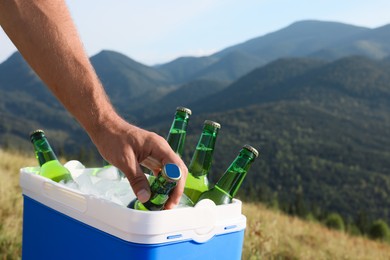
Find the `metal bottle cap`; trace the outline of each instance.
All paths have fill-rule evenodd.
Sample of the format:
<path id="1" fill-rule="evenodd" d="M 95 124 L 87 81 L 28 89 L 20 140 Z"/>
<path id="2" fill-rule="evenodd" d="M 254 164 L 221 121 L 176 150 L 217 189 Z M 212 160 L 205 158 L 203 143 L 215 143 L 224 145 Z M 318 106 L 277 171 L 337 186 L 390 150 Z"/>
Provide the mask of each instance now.
<path id="1" fill-rule="evenodd" d="M 188 108 L 179 106 L 179 107 L 176 108 L 176 111 L 179 111 L 184 112 L 190 115 L 192 114 L 192 111 Z"/>
<path id="2" fill-rule="evenodd" d="M 212 126 L 212 127 L 220 129 L 221 127 L 222 126 L 218 123 L 214 121 L 209 120 L 205 120 L 204 122 L 205 126 L 206 124 Z"/>
<path id="3" fill-rule="evenodd" d="M 44 131 L 40 129 L 38 129 L 34 131 L 30 134 L 30 139 L 32 143 L 33 139 L 37 137 L 42 138 L 40 137 L 44 136 Z"/>
<path id="4" fill-rule="evenodd" d="M 255 158 L 257 158 L 259 154 L 259 152 L 253 147 L 247 144 L 243 146 L 243 148 L 248 150 L 254 154 L 255 156 Z"/>
<path id="5" fill-rule="evenodd" d="M 165 164 L 161 172 L 163 177 L 169 181 L 174 182 L 178 181 L 181 177 L 181 173 L 180 169 L 177 165 L 172 163 Z"/>

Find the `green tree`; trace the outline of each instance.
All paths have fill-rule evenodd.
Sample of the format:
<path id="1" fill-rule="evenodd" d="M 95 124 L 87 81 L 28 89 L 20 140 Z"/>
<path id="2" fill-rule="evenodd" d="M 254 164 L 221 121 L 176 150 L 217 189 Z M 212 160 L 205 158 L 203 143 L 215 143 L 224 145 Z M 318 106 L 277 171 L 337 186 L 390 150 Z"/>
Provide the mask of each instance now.
<path id="1" fill-rule="evenodd" d="M 374 222 L 373 223 L 370 228 L 368 233 L 370 238 L 385 241 L 389 241 L 390 237 L 390 231 L 388 226 L 386 222 L 382 220 L 378 220 Z"/>
<path id="2" fill-rule="evenodd" d="M 339 231 L 344 231 L 345 229 L 343 218 L 337 213 L 332 213 L 326 218 L 325 223 L 325 225 L 330 228 L 332 229 L 341 230 Z"/>

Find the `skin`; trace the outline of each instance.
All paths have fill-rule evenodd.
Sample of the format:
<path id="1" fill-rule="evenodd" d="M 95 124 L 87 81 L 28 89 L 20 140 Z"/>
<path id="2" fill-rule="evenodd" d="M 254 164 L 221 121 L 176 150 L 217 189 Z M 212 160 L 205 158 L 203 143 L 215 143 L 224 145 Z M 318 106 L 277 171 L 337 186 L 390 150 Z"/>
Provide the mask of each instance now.
<path id="1" fill-rule="evenodd" d="M 117 114 L 109 100 L 88 58 L 64 0 L 0 0 L 0 25 L 31 67 L 70 113 L 74 116 L 86 131 L 102 156 L 109 162 L 125 173 L 136 195 L 141 202 L 146 202 L 150 196 L 149 184 L 140 166 L 142 164 L 157 173 L 161 170 L 162 166 L 167 163 L 175 163 L 180 167 L 183 176 L 176 187 L 166 205 L 167 210 L 173 208 L 179 201 L 184 188 L 185 180 L 188 172 L 187 168 L 178 155 L 174 153 L 165 139 L 155 133 L 150 132 L 128 123 Z"/>

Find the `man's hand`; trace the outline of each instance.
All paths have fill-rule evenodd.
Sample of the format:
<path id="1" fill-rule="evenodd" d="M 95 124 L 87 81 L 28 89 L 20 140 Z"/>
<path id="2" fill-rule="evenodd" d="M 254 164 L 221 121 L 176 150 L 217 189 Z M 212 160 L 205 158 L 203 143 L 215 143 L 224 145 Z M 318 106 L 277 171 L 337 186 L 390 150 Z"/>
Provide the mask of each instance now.
<path id="1" fill-rule="evenodd" d="M 105 159 L 125 173 L 138 199 L 142 202 L 146 202 L 150 196 L 150 189 L 149 184 L 140 165 L 141 164 L 152 170 L 156 175 L 162 168 L 164 164 L 173 163 L 178 165 L 183 176 L 171 194 L 170 198 L 165 206 L 166 209 L 170 209 L 179 203 L 182 192 L 183 193 L 186 177 L 188 173 L 187 167 L 181 159 L 171 148 L 165 139 L 155 133 L 147 131 L 129 124 L 119 118 L 114 122 L 106 122 L 96 131 L 90 132 L 90 136 L 101 154 Z"/>

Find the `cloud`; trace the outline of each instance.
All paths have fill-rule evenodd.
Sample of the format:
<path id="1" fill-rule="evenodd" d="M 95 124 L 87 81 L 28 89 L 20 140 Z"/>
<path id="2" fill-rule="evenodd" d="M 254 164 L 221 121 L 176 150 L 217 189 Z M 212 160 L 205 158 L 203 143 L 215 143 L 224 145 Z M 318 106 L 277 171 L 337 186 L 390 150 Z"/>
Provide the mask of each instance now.
<path id="1" fill-rule="evenodd" d="M 193 49 L 195 50 L 190 50 L 183 52 L 185 53 L 189 56 L 195 56 L 199 57 L 202 56 L 206 56 L 211 55 L 220 50 L 214 49 Z"/>

